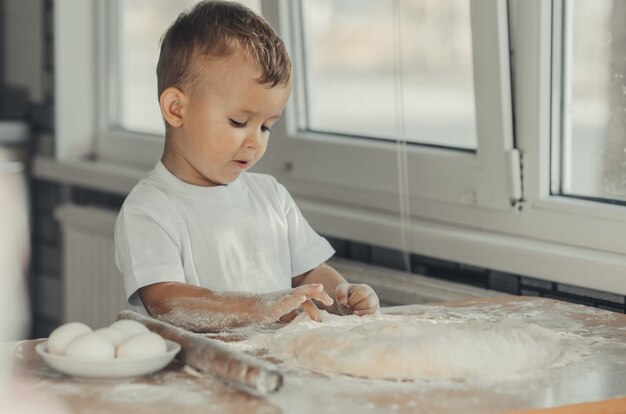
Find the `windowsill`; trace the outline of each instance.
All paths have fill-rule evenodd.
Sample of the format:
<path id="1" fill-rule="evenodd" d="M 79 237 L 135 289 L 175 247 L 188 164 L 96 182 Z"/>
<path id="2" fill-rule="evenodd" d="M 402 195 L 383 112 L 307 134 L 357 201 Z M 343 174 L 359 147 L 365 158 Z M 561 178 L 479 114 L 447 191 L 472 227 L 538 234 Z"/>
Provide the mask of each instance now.
<path id="1" fill-rule="evenodd" d="M 127 195 L 140 179 L 146 175 L 147 170 L 142 170 L 100 161 L 84 161 L 80 160 L 68 161 L 60 161 L 47 157 L 39 156 L 34 158 L 32 168 L 32 173 L 35 178 L 57 182 L 63 184 L 89 188 L 121 195 Z"/>

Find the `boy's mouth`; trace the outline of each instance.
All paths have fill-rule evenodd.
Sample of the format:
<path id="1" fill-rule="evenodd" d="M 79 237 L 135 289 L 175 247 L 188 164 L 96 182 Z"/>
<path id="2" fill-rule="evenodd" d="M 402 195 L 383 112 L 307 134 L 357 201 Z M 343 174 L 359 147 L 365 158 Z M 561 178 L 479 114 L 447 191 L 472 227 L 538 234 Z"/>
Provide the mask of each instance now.
<path id="1" fill-rule="evenodd" d="M 243 160 L 234 160 L 235 164 L 241 168 L 245 168 L 249 165 L 249 161 Z"/>

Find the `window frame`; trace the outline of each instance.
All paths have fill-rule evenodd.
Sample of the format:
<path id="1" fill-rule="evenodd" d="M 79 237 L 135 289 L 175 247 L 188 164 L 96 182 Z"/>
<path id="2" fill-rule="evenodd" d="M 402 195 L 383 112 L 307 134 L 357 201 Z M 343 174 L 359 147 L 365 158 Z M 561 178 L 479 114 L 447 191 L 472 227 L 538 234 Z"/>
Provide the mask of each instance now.
<path id="1" fill-rule="evenodd" d="M 474 59 L 475 100 L 479 147 L 477 152 L 449 150 L 430 146 L 408 145 L 409 181 L 411 193 L 434 200 L 480 206 L 501 210 L 512 210 L 512 200 L 522 198 L 519 183 L 519 167 L 515 161 L 512 119 L 506 0 L 482 0 L 471 2 L 472 36 Z M 387 202 L 382 204 L 375 202 L 378 197 L 398 197 L 397 170 L 398 147 L 392 142 L 376 141 L 300 130 L 297 117 L 298 101 L 302 102 L 305 78 L 301 72 L 302 53 L 298 45 L 302 44 L 297 26 L 298 3 L 280 0 L 274 13 L 264 13 L 271 24 L 278 28 L 292 55 L 295 77 L 294 93 L 285 112 L 286 122 L 276 126 L 263 167 L 293 187 L 301 186 L 306 193 L 314 191 L 319 197 L 340 202 L 345 196 L 345 189 L 350 189 L 351 196 L 375 204 L 375 208 L 397 213 L 399 209 Z M 347 172 L 342 161 L 357 158 L 363 161 L 351 165 Z M 436 186 L 431 185 L 431 175 L 445 182 Z M 304 190 L 313 181 L 324 188 Z M 335 194 L 339 188 L 344 188 L 339 198 Z M 324 145 L 324 154 L 320 154 L 319 143 Z M 320 160 L 324 161 L 324 169 L 318 168 Z M 383 165 L 374 171 L 372 166 Z M 275 147 L 280 147 L 280 151 L 271 151 Z"/>
<path id="2" fill-rule="evenodd" d="M 109 100 L 114 94 L 106 89 L 121 76 L 117 71 L 118 66 L 112 56 L 120 56 L 118 45 L 121 41 L 118 31 L 110 33 L 112 22 L 117 22 L 120 15 L 119 0 L 97 1 L 98 13 L 99 18 L 97 22 L 98 32 L 98 67 L 102 70 L 99 75 L 101 79 L 98 83 L 99 97 L 97 104 L 98 110 L 98 119 L 96 135 L 96 154 L 100 160 L 145 168 L 152 168 L 161 155 L 163 148 L 164 136 L 124 129 L 110 125 L 111 117 L 111 104 Z M 155 84 L 155 100 L 157 100 Z"/>

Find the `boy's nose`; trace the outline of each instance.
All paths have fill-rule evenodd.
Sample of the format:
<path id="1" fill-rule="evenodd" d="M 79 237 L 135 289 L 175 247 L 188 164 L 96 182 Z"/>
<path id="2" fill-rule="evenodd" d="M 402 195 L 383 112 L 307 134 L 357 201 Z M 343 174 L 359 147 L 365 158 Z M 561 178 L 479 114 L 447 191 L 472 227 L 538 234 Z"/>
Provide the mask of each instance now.
<path id="1" fill-rule="evenodd" d="M 245 144 L 246 148 L 249 148 L 256 149 L 259 145 L 261 141 L 261 132 L 256 132 L 252 131 L 247 137 Z"/>

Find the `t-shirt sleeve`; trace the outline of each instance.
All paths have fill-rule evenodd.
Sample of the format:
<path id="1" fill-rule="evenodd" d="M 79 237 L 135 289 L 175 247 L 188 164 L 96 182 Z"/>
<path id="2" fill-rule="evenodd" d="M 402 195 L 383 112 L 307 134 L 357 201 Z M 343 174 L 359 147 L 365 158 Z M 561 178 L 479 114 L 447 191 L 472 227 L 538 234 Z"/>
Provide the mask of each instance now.
<path id="1" fill-rule="evenodd" d="M 180 249 L 174 237 L 164 226 L 164 222 L 137 205 L 125 203 L 118 216 L 115 228 L 115 256 L 116 264 L 123 277 L 126 298 L 131 305 L 142 306 L 137 290 L 142 287 L 159 282 L 186 282 L 181 258 Z"/>
<path id="2" fill-rule="evenodd" d="M 313 269 L 328 260 L 335 252 L 329 242 L 312 228 L 304 217 L 293 199 L 286 189 L 282 185 L 278 183 L 278 190 L 283 201 L 283 207 L 287 220 L 292 272 L 292 277 L 298 276 Z"/>

